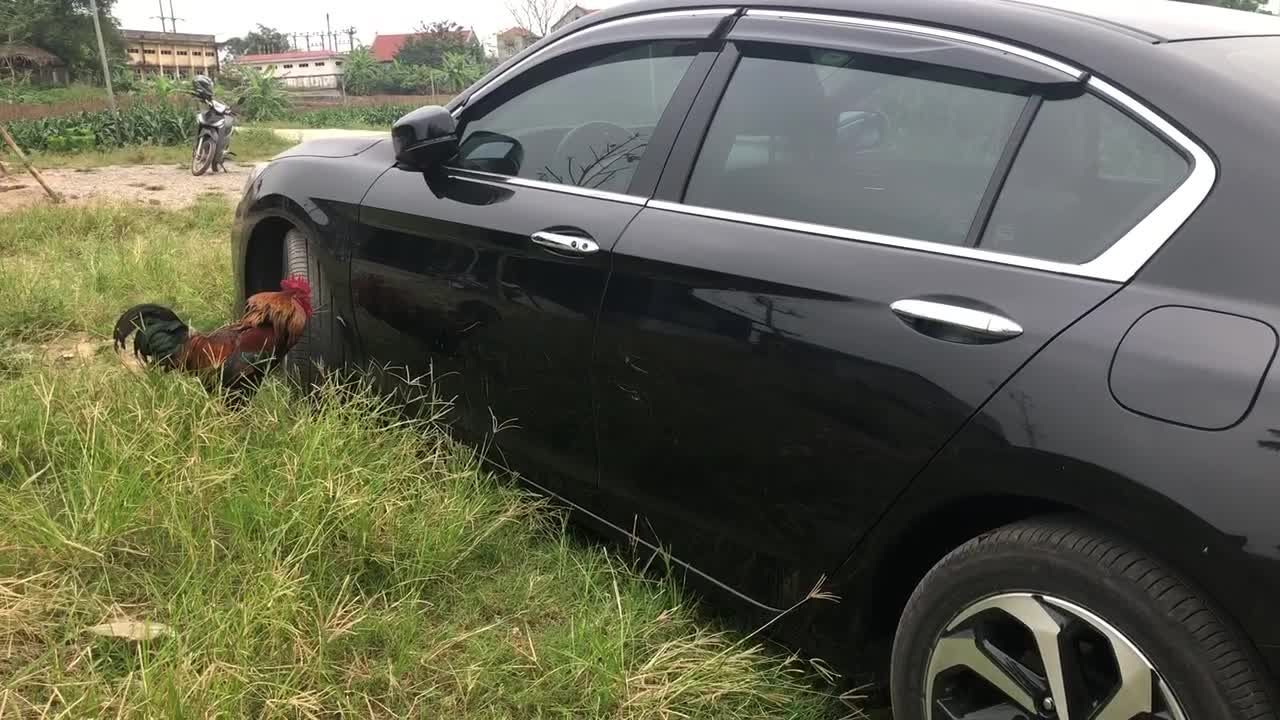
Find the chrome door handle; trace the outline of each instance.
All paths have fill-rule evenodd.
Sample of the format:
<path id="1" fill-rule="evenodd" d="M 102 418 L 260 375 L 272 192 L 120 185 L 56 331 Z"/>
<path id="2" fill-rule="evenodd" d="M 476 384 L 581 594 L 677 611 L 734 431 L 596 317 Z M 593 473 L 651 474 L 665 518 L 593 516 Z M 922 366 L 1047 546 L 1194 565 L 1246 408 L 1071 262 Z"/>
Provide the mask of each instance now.
<path id="1" fill-rule="evenodd" d="M 577 236 L 545 231 L 540 231 L 532 234 L 531 239 L 534 243 L 560 253 L 580 255 L 586 255 L 594 253 L 599 250 L 598 244 L 592 240 Z"/>
<path id="2" fill-rule="evenodd" d="M 993 313 L 939 302 L 916 299 L 904 299 L 892 303 L 890 307 L 894 313 L 906 319 L 931 321 L 957 327 L 982 336 L 997 339 L 1007 339 L 1019 336 L 1024 329 L 1012 319 Z"/>

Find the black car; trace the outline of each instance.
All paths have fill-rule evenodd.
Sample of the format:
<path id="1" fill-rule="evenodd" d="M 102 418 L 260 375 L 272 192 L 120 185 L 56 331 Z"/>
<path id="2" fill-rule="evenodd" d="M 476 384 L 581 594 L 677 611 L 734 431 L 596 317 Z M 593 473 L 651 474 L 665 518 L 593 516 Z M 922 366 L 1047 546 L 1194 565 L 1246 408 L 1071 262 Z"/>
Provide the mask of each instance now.
<path id="1" fill-rule="evenodd" d="M 1110 2 L 1087 8 L 995 0 L 762 0 L 708 5 L 697 0 L 649 0 L 587 15 L 507 62 L 442 108 L 423 108 L 400 120 L 389 139 L 335 139 L 304 144 L 254 171 L 238 212 L 233 247 L 238 296 L 275 287 L 284 274 L 308 274 L 321 310 L 294 358 L 370 369 L 391 394 L 425 383 L 452 403 L 452 427 L 595 524 L 657 550 L 714 597 L 735 599 L 749 618 L 769 617 L 803 599 L 820 580 L 843 601 L 806 603 L 776 626 L 781 638 L 889 683 L 896 719 L 1273 720 L 1280 658 L 1280 378 L 1270 374 L 1280 323 L 1280 19 L 1183 3 Z"/>

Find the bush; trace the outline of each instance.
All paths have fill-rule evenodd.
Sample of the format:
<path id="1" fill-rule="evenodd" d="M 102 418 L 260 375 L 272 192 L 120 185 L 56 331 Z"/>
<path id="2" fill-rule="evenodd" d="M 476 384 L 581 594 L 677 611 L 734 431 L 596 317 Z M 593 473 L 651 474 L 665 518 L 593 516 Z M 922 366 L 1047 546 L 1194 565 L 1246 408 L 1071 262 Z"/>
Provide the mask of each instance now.
<path id="1" fill-rule="evenodd" d="M 384 105 L 361 107 L 341 107 L 329 109 L 319 109 L 285 116 L 284 121 L 306 128 L 337 128 L 367 126 L 389 129 L 395 121 L 418 106 L 414 105 L 388 104 Z"/>
<path id="2" fill-rule="evenodd" d="M 249 120 L 269 120 L 279 117 L 287 112 L 290 106 L 290 100 L 285 91 L 283 81 L 275 76 L 273 67 L 263 71 L 256 68 L 246 67 L 239 71 L 233 96 L 238 104 L 238 112 Z"/>
<path id="3" fill-rule="evenodd" d="M 7 127 L 20 147 L 33 151 L 48 150 L 59 151 L 114 148 L 130 145 L 174 145 L 187 143 L 195 136 L 195 111 L 186 103 L 173 103 L 158 99 L 150 99 L 121 108 L 118 116 L 108 110 L 79 112 L 55 117 L 11 121 Z"/>

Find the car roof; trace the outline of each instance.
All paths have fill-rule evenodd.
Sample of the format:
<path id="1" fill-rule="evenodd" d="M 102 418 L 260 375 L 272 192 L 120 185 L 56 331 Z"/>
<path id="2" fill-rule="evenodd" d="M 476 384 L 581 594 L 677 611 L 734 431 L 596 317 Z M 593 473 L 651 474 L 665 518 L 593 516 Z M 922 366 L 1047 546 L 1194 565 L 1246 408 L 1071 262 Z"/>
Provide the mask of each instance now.
<path id="1" fill-rule="evenodd" d="M 1002 0 L 1008 3 L 1034 6 L 1053 11 L 1091 19 L 1142 35 L 1154 42 L 1168 42 L 1198 39 L 1270 35 L 1280 35 L 1280 18 L 1266 13 L 1240 11 L 1213 6 L 1169 0 Z"/>

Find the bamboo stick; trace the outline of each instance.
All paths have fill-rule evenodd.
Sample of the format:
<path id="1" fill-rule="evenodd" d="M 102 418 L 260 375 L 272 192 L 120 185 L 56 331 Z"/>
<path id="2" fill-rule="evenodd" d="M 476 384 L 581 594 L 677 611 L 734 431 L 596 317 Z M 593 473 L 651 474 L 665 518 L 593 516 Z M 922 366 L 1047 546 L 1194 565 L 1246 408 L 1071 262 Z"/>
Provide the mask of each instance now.
<path id="1" fill-rule="evenodd" d="M 0 136 L 15 154 L 26 169 L 44 189 L 54 203 L 58 203 L 62 202 L 61 196 L 50 188 L 43 178 L 18 146 L 4 126 L 0 124 Z"/>

